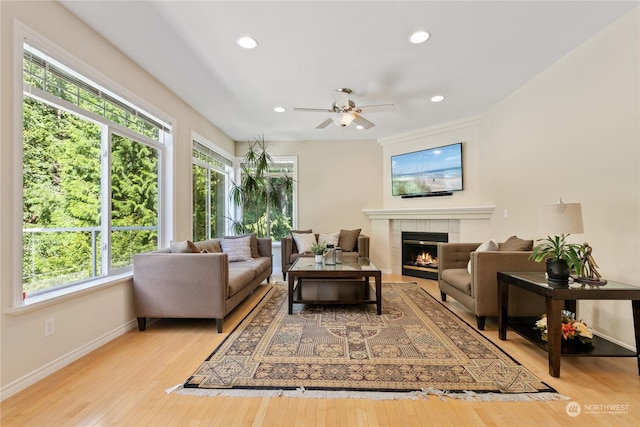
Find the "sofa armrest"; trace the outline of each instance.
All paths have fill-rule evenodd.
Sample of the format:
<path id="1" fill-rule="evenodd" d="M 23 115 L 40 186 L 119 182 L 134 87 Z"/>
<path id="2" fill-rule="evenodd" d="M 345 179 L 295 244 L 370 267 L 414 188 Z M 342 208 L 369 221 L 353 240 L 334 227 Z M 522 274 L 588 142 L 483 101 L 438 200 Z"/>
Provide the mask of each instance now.
<path id="1" fill-rule="evenodd" d="M 290 257 L 293 251 L 293 240 L 291 236 L 281 237 L 281 256 L 282 272 L 285 273 L 288 269 L 290 261 Z"/>
<path id="2" fill-rule="evenodd" d="M 476 300 L 477 307 L 489 307 L 481 310 L 483 312 L 497 312 L 497 272 L 532 272 L 545 271 L 545 263 L 539 263 L 528 259 L 532 251 L 488 251 L 484 252 L 473 252 L 471 255 L 471 271 L 472 295 Z"/>
<path id="3" fill-rule="evenodd" d="M 480 244 L 481 243 L 438 243 L 438 264 L 439 272 L 448 269 L 459 269 L 466 268 L 471 256 L 471 252 L 475 251 Z"/>
<path id="4" fill-rule="evenodd" d="M 273 253 L 272 252 L 272 242 L 270 238 L 258 238 L 258 252 L 261 257 L 265 257 L 272 258 Z"/>
<path id="5" fill-rule="evenodd" d="M 364 257 L 368 258 L 369 257 L 370 249 L 370 239 L 367 235 L 360 234 L 358 237 L 357 242 L 356 249 L 359 254 L 360 257 Z"/>
<path id="6" fill-rule="evenodd" d="M 188 253 L 182 254 L 153 252 L 134 255 L 133 262 L 133 285 L 136 317 L 151 317 L 220 318 L 224 317 L 224 305 L 228 291 L 228 255 L 224 253 Z"/>

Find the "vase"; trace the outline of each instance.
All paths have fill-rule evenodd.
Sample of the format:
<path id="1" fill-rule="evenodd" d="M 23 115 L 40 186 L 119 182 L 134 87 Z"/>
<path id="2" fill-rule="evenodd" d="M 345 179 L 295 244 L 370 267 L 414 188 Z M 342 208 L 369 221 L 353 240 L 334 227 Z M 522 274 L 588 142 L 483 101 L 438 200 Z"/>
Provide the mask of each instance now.
<path id="1" fill-rule="evenodd" d="M 318 263 L 322 263 L 323 261 L 323 255 L 316 255 L 314 256 L 315 258 L 315 262 Z"/>
<path id="2" fill-rule="evenodd" d="M 548 281 L 552 286 L 568 286 L 568 283 L 570 275 L 570 270 L 568 266 L 567 261 L 563 259 L 559 259 L 555 260 L 547 259 L 546 262 L 546 269 Z"/>

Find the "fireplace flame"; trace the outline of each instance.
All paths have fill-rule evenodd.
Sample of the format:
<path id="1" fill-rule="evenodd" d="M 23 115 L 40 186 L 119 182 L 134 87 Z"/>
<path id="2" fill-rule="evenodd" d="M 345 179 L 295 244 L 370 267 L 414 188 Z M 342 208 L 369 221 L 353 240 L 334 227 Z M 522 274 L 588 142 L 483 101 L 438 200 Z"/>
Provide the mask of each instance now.
<path id="1" fill-rule="evenodd" d="M 432 256 L 432 255 L 427 252 L 424 252 L 418 255 L 417 255 L 415 263 L 420 266 L 437 266 L 438 262 L 437 258 Z"/>

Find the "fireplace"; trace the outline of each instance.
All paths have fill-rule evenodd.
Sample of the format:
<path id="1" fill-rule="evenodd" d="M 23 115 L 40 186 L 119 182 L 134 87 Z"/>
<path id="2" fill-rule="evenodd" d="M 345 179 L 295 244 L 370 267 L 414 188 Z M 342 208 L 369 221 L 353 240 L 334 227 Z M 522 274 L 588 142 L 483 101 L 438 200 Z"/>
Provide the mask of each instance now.
<path id="1" fill-rule="evenodd" d="M 405 275 L 430 279 L 437 279 L 438 275 L 438 261 L 437 244 L 440 242 L 448 242 L 448 233 L 420 232 L 402 232 L 402 274 Z"/>

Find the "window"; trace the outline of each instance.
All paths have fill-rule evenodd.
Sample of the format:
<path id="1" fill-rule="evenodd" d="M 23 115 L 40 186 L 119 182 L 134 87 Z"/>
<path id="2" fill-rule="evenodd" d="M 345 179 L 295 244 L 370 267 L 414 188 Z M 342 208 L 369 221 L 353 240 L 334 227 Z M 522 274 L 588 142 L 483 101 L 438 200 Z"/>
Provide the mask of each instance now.
<path id="1" fill-rule="evenodd" d="M 232 170 L 232 160 L 227 156 L 210 147 L 209 143 L 199 141 L 194 138 L 192 153 L 193 199 L 193 238 L 195 242 L 223 236 L 228 233 L 229 203 L 229 187 Z"/>
<path id="2" fill-rule="evenodd" d="M 160 229 L 160 187 L 164 147 L 170 137 L 171 126 L 73 70 L 31 44 L 23 43 L 23 85 L 22 194 L 23 218 L 22 287 L 23 295 L 31 296 L 131 270 L 133 254 L 158 248 Z"/>
<path id="3" fill-rule="evenodd" d="M 253 183 L 247 184 L 246 175 L 251 175 L 255 173 L 255 167 L 242 163 L 239 181 L 251 196 L 242 198 L 242 204 L 241 219 L 235 222 L 236 232 L 253 232 L 262 237 L 270 237 L 272 241 L 278 242 L 290 233 L 296 223 L 296 157 L 279 157 L 273 156 L 265 171 L 257 177 L 253 175 Z"/>

